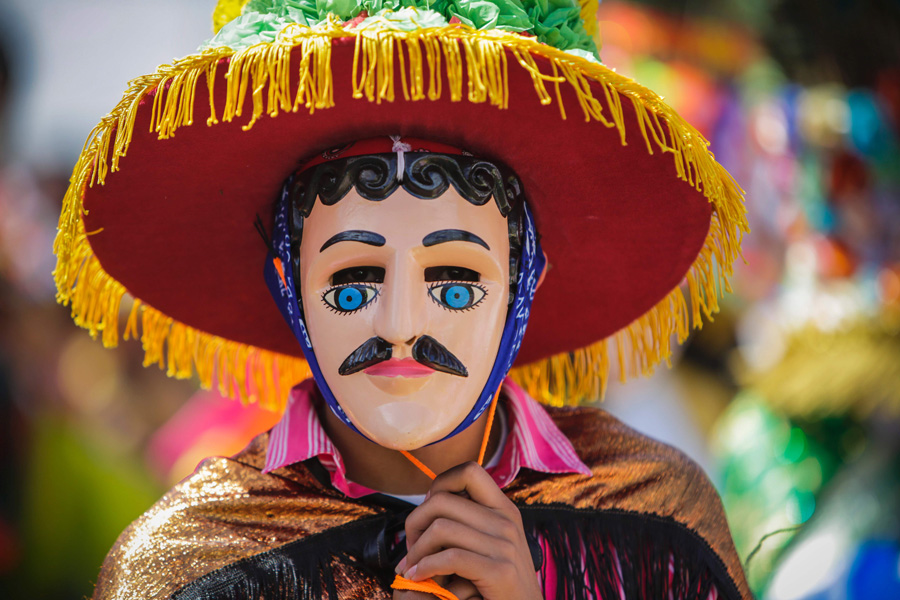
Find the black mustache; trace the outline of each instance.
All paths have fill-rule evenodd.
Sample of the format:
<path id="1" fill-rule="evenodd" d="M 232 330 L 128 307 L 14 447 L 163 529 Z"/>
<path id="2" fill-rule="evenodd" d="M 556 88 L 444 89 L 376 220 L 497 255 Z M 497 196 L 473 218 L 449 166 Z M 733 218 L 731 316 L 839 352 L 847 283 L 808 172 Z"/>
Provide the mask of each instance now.
<path id="1" fill-rule="evenodd" d="M 434 339 L 428 335 L 420 337 L 414 344 L 411 353 L 414 360 L 437 371 L 464 377 L 468 376 L 467 369 L 455 355 Z M 381 362 L 388 360 L 392 357 L 392 344 L 377 336 L 368 340 L 351 353 L 338 369 L 339 375 L 348 375 L 356 373 Z"/>
<path id="2" fill-rule="evenodd" d="M 371 366 L 390 359 L 392 355 L 392 344 L 381 338 L 376 336 L 366 341 L 348 356 L 338 369 L 339 375 L 349 375 L 365 369 Z"/>
<path id="3" fill-rule="evenodd" d="M 412 350 L 412 358 L 417 362 L 441 372 L 464 377 L 468 376 L 467 370 L 460 360 L 447 349 L 433 338 L 423 334 L 414 344 Z"/>

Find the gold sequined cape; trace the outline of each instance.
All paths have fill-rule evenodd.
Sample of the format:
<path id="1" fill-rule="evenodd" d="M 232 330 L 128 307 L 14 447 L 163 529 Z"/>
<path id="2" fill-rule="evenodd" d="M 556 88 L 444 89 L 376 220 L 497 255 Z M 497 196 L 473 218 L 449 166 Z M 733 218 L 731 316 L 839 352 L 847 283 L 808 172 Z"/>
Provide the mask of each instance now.
<path id="1" fill-rule="evenodd" d="M 303 539 L 337 539 L 329 534 L 376 520 L 385 508 L 362 499 L 351 499 L 320 481 L 303 462 L 262 474 L 269 434 L 262 434 L 233 458 L 210 458 L 203 462 L 194 474 L 170 490 L 149 510 L 124 531 L 104 561 L 93 596 L 94 600 L 133 600 L 200 597 L 175 593 L 192 582 L 209 578 L 224 567 L 235 564 L 244 571 L 250 569 L 254 558 Z M 615 521 L 624 532 L 635 529 L 628 518 L 674 530 L 678 544 L 691 544 L 690 554 L 699 555 L 720 575 L 716 584 L 725 597 L 751 598 L 719 498 L 702 470 L 679 451 L 635 432 L 602 410 L 583 408 L 547 409 L 557 425 L 572 442 L 581 459 L 592 469 L 594 476 L 542 474 L 526 470 L 503 491 L 524 511 L 536 514 L 598 516 Z M 390 599 L 391 595 L 377 580 L 352 564 L 335 560 L 327 566 L 326 574 L 340 598 Z M 651 544 L 660 534 L 651 532 Z M 668 557 L 662 567 L 668 571 Z"/>

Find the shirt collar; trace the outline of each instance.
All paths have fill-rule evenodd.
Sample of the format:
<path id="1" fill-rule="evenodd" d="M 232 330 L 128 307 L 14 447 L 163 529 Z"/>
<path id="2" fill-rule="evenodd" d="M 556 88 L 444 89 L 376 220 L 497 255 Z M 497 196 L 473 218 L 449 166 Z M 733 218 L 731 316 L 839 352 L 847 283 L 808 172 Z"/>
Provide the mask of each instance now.
<path id="1" fill-rule="evenodd" d="M 588 475 L 592 472 L 579 458 L 571 443 L 553 422 L 542 407 L 508 377 L 504 382 L 502 392 L 509 421 L 509 433 L 498 463 L 487 470 L 500 488 L 504 487 L 513 481 L 522 467 L 545 473 L 575 473 Z M 330 474 L 332 486 L 354 499 L 377 491 L 348 480 L 341 455 L 324 431 L 313 404 L 315 385 L 311 378 L 292 388 L 287 408 L 281 420 L 270 432 L 264 473 L 315 457 Z"/>

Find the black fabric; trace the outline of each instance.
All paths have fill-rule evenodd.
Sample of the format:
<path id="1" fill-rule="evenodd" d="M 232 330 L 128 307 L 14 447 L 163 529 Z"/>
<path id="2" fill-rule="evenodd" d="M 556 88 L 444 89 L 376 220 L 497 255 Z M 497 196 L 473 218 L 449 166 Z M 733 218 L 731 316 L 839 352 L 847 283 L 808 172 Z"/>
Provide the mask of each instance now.
<path id="1" fill-rule="evenodd" d="M 700 535 L 673 519 L 655 515 L 612 510 L 596 511 L 577 509 L 564 505 L 545 506 L 519 506 L 525 526 L 544 541 L 545 562 L 556 566 L 557 587 L 555 597 L 560 600 L 586 600 L 596 597 L 585 589 L 597 589 L 601 598 L 619 598 L 619 583 L 627 599 L 645 599 L 706 600 L 713 585 L 718 589 L 719 598 L 740 600 L 741 596 L 723 561 Z M 572 557 L 578 556 L 578 549 L 582 549 L 583 562 Z"/>
<path id="2" fill-rule="evenodd" d="M 314 478 L 326 489 L 335 489 L 332 485 L 329 473 L 328 472 L 321 463 L 317 457 L 313 457 L 302 462 L 303 464 Z"/>
<path id="3" fill-rule="evenodd" d="M 629 512 L 580 510 L 564 505 L 519 505 L 527 533 L 544 542 L 543 570 L 555 564 L 557 581 L 555 596 L 558 600 L 587 600 L 595 598 L 594 589 L 604 598 L 618 598 L 620 587 L 628 600 L 706 600 L 713 585 L 722 599 L 741 600 L 736 584 L 729 576 L 723 562 L 698 534 L 670 518 Z M 340 565 L 356 571 L 357 576 L 371 579 L 388 592 L 394 576 L 393 567 L 403 554 L 403 548 L 395 548 L 389 541 L 400 530 L 411 505 L 397 500 L 384 514 L 356 521 L 239 561 L 210 573 L 183 587 L 172 596 L 174 600 L 289 600 L 339 599 L 333 576 L 334 569 Z"/>
<path id="4" fill-rule="evenodd" d="M 236 562 L 211 572 L 181 588 L 171 596 L 172 600 L 292 600 L 339 600 L 333 573 L 336 565 L 342 564 L 358 570 L 361 576 L 377 578 L 384 587 L 384 581 L 358 558 L 362 556 L 364 541 L 375 537 L 384 526 L 385 515 L 361 520 L 292 542 L 275 549 Z"/>

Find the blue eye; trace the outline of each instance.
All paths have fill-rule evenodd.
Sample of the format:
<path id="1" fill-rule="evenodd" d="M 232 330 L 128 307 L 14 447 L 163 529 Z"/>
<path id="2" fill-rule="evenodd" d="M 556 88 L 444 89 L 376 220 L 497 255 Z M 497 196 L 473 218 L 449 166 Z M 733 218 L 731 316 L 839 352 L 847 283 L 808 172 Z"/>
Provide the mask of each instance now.
<path id="1" fill-rule="evenodd" d="M 444 283 L 435 285 L 429 288 L 429 294 L 433 300 L 445 308 L 451 310 L 464 310 L 472 308 L 481 302 L 487 292 L 480 286 L 470 283 L 452 282 L 450 283 Z"/>
<path id="2" fill-rule="evenodd" d="M 351 313 L 364 307 L 374 300 L 378 293 L 377 289 L 373 286 L 360 284 L 350 284 L 329 289 L 323 294 L 322 299 L 328 306 L 341 313 Z"/>

